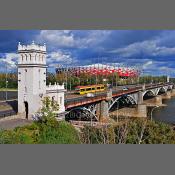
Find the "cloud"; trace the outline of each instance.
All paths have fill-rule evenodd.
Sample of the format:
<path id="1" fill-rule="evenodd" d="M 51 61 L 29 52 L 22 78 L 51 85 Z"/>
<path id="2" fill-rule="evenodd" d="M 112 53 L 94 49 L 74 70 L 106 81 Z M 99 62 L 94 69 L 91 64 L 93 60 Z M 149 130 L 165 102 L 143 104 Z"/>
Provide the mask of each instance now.
<path id="1" fill-rule="evenodd" d="M 33 40 L 37 43 L 46 43 L 48 56 L 47 59 L 48 64 L 53 67 L 57 64 L 80 64 L 78 65 L 93 64 L 98 62 L 103 63 L 118 63 L 131 66 L 142 66 L 145 72 L 154 73 L 160 73 L 165 72 L 165 69 L 173 72 L 175 67 L 174 63 L 175 55 L 175 31 L 171 30 L 102 30 L 6 30 L 2 31 L 1 29 L 0 34 L 0 67 L 1 71 L 6 61 L 11 65 L 15 65 L 17 57 L 16 51 L 18 42 L 21 41 L 21 44 L 30 44 Z"/>
<path id="2" fill-rule="evenodd" d="M 45 42 L 54 46 L 61 47 L 73 47 L 75 44 L 74 36 L 72 32 L 69 30 L 41 30 L 39 35 L 36 38 L 37 40 L 41 42 Z"/>
<path id="3" fill-rule="evenodd" d="M 158 41 L 156 40 L 145 40 L 147 41 L 139 42 L 134 43 L 122 48 L 118 48 L 114 50 L 111 51 L 111 53 L 113 53 L 117 54 L 121 57 L 136 57 L 140 58 L 147 57 L 157 57 L 170 56 L 175 55 L 175 47 L 171 47 L 161 46 L 158 45 Z"/>
<path id="4" fill-rule="evenodd" d="M 151 60 L 149 61 L 147 61 L 147 62 L 143 64 L 143 69 L 145 69 L 149 67 L 149 66 L 153 64 L 153 61 Z"/>
<path id="5" fill-rule="evenodd" d="M 67 52 L 64 52 L 60 50 L 57 51 L 49 53 L 47 59 L 47 63 L 50 67 L 54 67 L 58 64 L 64 64 L 68 65 L 76 63 L 77 60 L 71 56 L 71 54 Z"/>
<path id="6" fill-rule="evenodd" d="M 59 49 L 60 48 L 79 48 L 77 49 L 92 47 L 104 41 L 111 32 L 112 31 L 100 30 L 88 30 L 90 31 L 85 30 L 81 31 L 75 30 L 41 30 L 40 34 L 36 37 L 36 40 L 40 42 L 46 42 L 49 48 L 49 50 L 53 50 L 55 48 Z"/>
<path id="7" fill-rule="evenodd" d="M 5 71 L 6 69 L 6 65 L 8 70 L 12 70 L 16 69 L 16 65 L 18 57 L 18 54 L 14 53 L 4 53 L 2 54 L 1 52 L 0 63 L 0 69 L 1 71 Z"/>

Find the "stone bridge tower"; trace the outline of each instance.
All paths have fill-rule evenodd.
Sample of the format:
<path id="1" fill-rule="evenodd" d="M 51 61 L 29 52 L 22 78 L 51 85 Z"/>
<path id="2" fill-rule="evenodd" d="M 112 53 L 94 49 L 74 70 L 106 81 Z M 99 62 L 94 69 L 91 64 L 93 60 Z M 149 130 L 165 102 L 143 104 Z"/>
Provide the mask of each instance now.
<path id="1" fill-rule="evenodd" d="M 39 45 L 36 45 L 33 41 L 31 45 L 21 45 L 19 42 L 18 49 L 19 56 L 18 65 L 18 113 L 28 113 L 29 115 L 34 113 L 38 111 L 38 110 L 41 106 L 42 101 L 41 100 L 44 94 L 46 94 L 46 48 L 45 43 L 43 46 Z M 28 115 L 25 116 L 28 117 Z"/>

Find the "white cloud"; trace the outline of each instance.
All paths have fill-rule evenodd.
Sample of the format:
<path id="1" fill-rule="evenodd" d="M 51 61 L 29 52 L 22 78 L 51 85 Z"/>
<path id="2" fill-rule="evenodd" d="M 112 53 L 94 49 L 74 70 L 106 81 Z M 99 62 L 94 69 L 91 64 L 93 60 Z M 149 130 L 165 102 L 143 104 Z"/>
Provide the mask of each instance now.
<path id="1" fill-rule="evenodd" d="M 72 30 L 41 30 L 40 34 L 36 37 L 36 40 L 40 42 L 45 42 L 49 45 L 47 46 L 53 50 L 54 48 L 59 49 L 60 47 L 77 48 L 83 48 L 92 47 L 95 45 L 97 45 L 107 39 L 111 31 L 101 30 L 93 30 L 85 31 L 83 32 L 83 36 L 79 35 L 79 32 Z"/>
<path id="2" fill-rule="evenodd" d="M 72 64 L 76 62 L 77 61 L 76 59 L 72 57 L 70 53 L 66 52 L 65 53 L 59 50 L 54 52 L 49 53 L 47 59 L 47 63 L 48 63 L 50 67 L 55 67 L 56 64 Z"/>
<path id="3" fill-rule="evenodd" d="M 59 48 L 61 45 L 61 47 L 65 46 L 63 47 L 73 47 L 75 44 L 74 36 L 70 30 L 41 30 L 40 34 L 37 36 L 37 40 L 42 41 L 40 42 L 45 42 L 55 46 L 56 44 Z"/>
<path id="4" fill-rule="evenodd" d="M 8 68 L 15 68 L 16 66 L 16 62 L 18 58 L 18 54 L 14 53 L 5 53 L 3 57 L 1 58 L 0 59 L 0 63 L 2 67 L 6 64 L 8 65 Z"/>
<path id="5" fill-rule="evenodd" d="M 153 61 L 151 60 L 149 61 L 147 61 L 147 62 L 143 64 L 143 69 L 149 68 L 149 66 L 153 64 Z"/>
<path id="6" fill-rule="evenodd" d="M 118 54 L 123 57 L 130 57 L 138 55 L 143 55 L 141 54 L 148 56 L 167 56 L 174 55 L 175 53 L 175 47 L 171 47 L 171 48 L 163 46 L 159 46 L 158 44 L 158 40 L 146 40 L 148 41 L 138 42 L 134 43 L 122 48 L 119 48 L 112 51 L 110 52 Z"/>

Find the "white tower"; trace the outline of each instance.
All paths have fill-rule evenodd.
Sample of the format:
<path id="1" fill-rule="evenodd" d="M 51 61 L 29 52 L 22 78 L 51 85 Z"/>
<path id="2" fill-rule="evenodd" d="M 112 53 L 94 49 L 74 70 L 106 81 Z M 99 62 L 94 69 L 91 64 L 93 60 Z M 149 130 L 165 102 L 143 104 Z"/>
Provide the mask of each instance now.
<path id="1" fill-rule="evenodd" d="M 19 113 L 23 113 L 27 112 L 29 115 L 34 113 L 38 111 L 40 109 L 42 101 L 41 102 L 42 96 L 46 94 L 46 47 L 44 43 L 44 46 L 36 45 L 33 41 L 31 45 L 21 45 L 19 42 L 18 49 L 19 56 L 18 65 L 18 111 Z"/>

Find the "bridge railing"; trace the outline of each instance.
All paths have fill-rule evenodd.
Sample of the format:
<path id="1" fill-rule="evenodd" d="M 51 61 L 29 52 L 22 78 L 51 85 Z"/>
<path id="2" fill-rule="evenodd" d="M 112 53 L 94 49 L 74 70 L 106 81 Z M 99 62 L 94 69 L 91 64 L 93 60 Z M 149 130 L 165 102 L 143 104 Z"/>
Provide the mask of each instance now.
<path id="1" fill-rule="evenodd" d="M 76 104 L 84 104 L 84 102 L 92 102 L 96 101 L 100 100 L 98 101 L 106 99 L 107 95 L 107 93 L 102 93 L 97 95 L 96 95 L 93 97 L 81 97 L 77 98 L 67 99 L 65 101 L 65 106 L 74 105 L 76 106 Z"/>
<path id="2" fill-rule="evenodd" d="M 76 98 L 68 99 L 65 100 L 65 107 L 68 108 L 84 105 L 90 103 L 96 102 L 98 101 L 105 100 L 107 97 L 107 92 L 103 93 L 97 94 L 96 93 L 94 97 L 80 97 Z M 113 97 L 122 96 L 120 95 L 125 95 L 138 92 L 139 91 L 143 90 L 142 86 L 136 86 L 138 87 L 131 88 L 127 90 L 123 91 L 124 90 L 113 90 L 112 95 Z M 170 83 L 161 83 L 157 84 L 153 84 L 145 85 L 145 89 L 149 89 L 153 88 L 162 87 L 164 85 L 170 85 Z"/>

